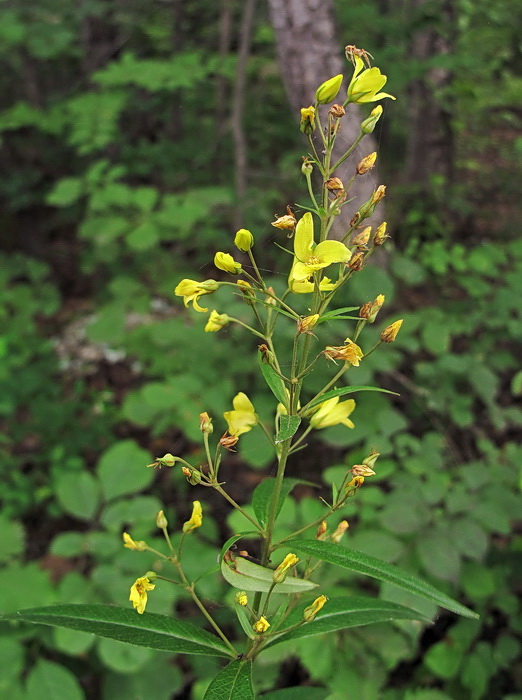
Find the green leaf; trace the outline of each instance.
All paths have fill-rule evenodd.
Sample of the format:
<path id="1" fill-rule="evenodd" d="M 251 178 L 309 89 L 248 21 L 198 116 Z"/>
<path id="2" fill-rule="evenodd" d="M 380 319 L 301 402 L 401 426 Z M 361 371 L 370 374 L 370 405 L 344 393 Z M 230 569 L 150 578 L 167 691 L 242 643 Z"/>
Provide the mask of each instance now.
<path id="1" fill-rule="evenodd" d="M 237 557 L 232 566 L 223 560 L 221 564 L 221 571 L 223 576 L 228 583 L 239 590 L 268 592 L 271 589 L 273 581 L 273 570 L 253 563 L 242 557 Z M 316 588 L 318 584 L 291 576 L 287 576 L 284 582 L 277 584 L 274 590 L 275 593 L 301 593 Z"/>
<path id="2" fill-rule="evenodd" d="M 330 691 L 326 689 L 317 687 L 308 687 L 298 686 L 300 687 L 287 688 L 266 693 L 260 696 L 260 700 L 324 700 L 330 695 Z"/>
<path id="3" fill-rule="evenodd" d="M 359 307 L 345 307 L 330 311 L 323 315 L 319 318 L 318 323 L 325 322 L 323 321 L 329 320 L 352 311 L 359 309 Z M 354 317 L 349 317 L 357 320 L 361 317 L 358 316 Z"/>
<path id="4" fill-rule="evenodd" d="M 97 480 L 90 472 L 70 472 L 59 474 L 54 485 L 57 497 L 60 504 L 66 512 L 80 519 L 86 520 L 90 520 L 96 511 L 100 501 L 100 488 Z"/>
<path id="5" fill-rule="evenodd" d="M 208 632 L 188 622 L 162 615 L 151 613 L 140 615 L 133 610 L 114 606 L 94 605 L 76 605 L 72 604 L 22 610 L 9 616 L 9 618 L 35 623 L 80 630 L 135 645 L 164 651 L 213 656 L 230 656 L 231 652 L 221 640 Z"/>
<path id="6" fill-rule="evenodd" d="M 147 469 L 146 465 L 150 460 L 150 454 L 139 447 L 135 441 L 128 439 L 117 442 L 106 450 L 98 461 L 97 469 L 106 501 L 121 495 L 138 492 L 147 487 L 155 478 L 154 470 Z"/>
<path id="7" fill-rule="evenodd" d="M 296 432 L 301 422 L 301 418 L 296 415 L 282 415 L 280 418 L 280 425 L 278 433 L 275 442 L 280 443 L 292 437 Z"/>
<path id="8" fill-rule="evenodd" d="M 394 603 L 382 600 L 356 596 L 330 598 L 314 620 L 288 632 L 284 632 L 278 637 L 268 643 L 267 647 L 293 639 L 312 636 L 338 630 L 397 619 L 428 620 L 423 614 Z M 303 619 L 303 611 L 307 604 L 301 606 L 288 617 L 285 623 L 289 628 Z"/>
<path id="9" fill-rule="evenodd" d="M 224 668 L 211 682 L 204 696 L 203 700 L 255 700 L 255 697 L 252 682 L 252 662 L 248 661 L 234 661 Z"/>
<path id="10" fill-rule="evenodd" d="M 261 351 L 258 354 L 258 362 L 265 381 L 278 401 L 287 407 L 288 401 L 288 395 L 285 388 L 283 380 L 278 375 L 271 365 L 268 364 L 263 361 Z"/>
<path id="11" fill-rule="evenodd" d="M 26 686 L 27 700 L 39 700 L 44 697 L 47 700 L 81 700 L 85 697 L 80 685 L 73 674 L 61 665 L 47 660 L 39 659 L 29 675 Z"/>
<path id="12" fill-rule="evenodd" d="M 254 490 L 252 498 L 252 506 L 259 523 L 263 527 L 267 525 L 270 505 L 274 488 L 276 481 L 274 477 L 268 477 L 261 482 Z M 283 481 L 276 511 L 276 517 L 278 516 L 285 501 L 288 495 L 295 485 L 299 484 L 314 485 L 314 483 L 299 479 L 286 478 Z"/>
<path id="13" fill-rule="evenodd" d="M 403 572 L 396 567 L 372 556 L 331 543 L 314 540 L 296 540 L 287 540 L 284 546 L 297 551 L 333 564 L 395 585 L 465 617 L 475 618 L 479 617 L 476 613 L 439 591 L 434 587 L 409 573 Z"/>
<path id="14" fill-rule="evenodd" d="M 331 390 L 312 400 L 308 406 L 309 409 L 331 398 L 362 391 L 372 391 L 396 395 L 400 395 L 396 392 L 390 391 L 379 387 L 360 385 L 362 386 L 349 386 Z"/>
<path id="15" fill-rule="evenodd" d="M 259 532 L 255 531 L 246 531 L 244 532 L 238 533 L 231 536 L 224 544 L 221 550 L 219 557 L 219 563 L 220 563 L 228 550 L 238 541 L 243 538 L 247 538 L 251 535 L 255 538 L 259 538 Z"/>

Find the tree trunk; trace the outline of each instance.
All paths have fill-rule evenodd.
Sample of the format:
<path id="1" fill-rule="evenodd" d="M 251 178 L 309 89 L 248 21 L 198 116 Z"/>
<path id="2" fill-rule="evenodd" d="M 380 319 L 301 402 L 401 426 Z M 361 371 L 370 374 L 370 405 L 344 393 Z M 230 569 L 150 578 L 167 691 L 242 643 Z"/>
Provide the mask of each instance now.
<path id="1" fill-rule="evenodd" d="M 276 33 L 278 58 L 283 80 L 291 107 L 298 119 L 300 114 L 299 110 L 313 103 L 316 89 L 324 81 L 340 73 L 350 76 L 353 68 L 342 56 L 341 45 L 336 36 L 333 5 L 333 0 L 268 0 L 271 22 Z M 350 197 L 355 197 L 354 203 L 344 208 L 343 213 L 338 219 L 335 234 L 342 235 L 348 226 L 348 221 L 358 205 L 367 200 L 378 184 L 378 174 L 375 168 L 363 177 L 357 177 L 350 191 Z M 357 107 L 350 105 L 342 122 L 342 127 L 334 156 L 339 157 L 355 140 L 359 134 L 361 117 Z M 364 156 L 378 149 L 372 136 L 366 136 L 353 155 L 338 170 L 337 174 L 344 182 L 352 176 L 357 162 Z M 379 216 L 382 221 L 383 211 L 381 206 Z M 343 86 L 341 93 L 347 88 Z"/>

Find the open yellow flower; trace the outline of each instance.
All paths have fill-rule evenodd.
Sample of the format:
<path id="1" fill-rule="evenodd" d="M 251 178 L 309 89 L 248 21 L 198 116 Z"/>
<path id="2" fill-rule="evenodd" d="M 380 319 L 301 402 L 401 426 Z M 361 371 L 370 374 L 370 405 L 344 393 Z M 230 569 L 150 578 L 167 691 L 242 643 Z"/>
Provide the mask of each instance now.
<path id="1" fill-rule="evenodd" d="M 354 424 L 348 417 L 353 411 L 355 407 L 355 401 L 351 399 L 339 403 L 339 397 L 334 397 L 321 403 L 316 411 L 310 419 L 311 426 L 315 429 L 321 429 L 335 425 L 342 424 L 350 428 L 354 428 Z"/>
<path id="2" fill-rule="evenodd" d="M 291 275 L 289 281 L 289 286 L 292 292 L 297 293 L 312 293 L 314 290 L 314 283 L 310 281 L 300 281 L 292 280 Z M 329 291 L 335 288 L 335 284 L 327 277 L 323 277 L 321 280 L 319 285 L 320 291 Z"/>
<path id="3" fill-rule="evenodd" d="M 151 583 L 150 579 L 146 576 L 142 577 L 139 577 L 131 587 L 129 599 L 139 614 L 143 614 L 148 600 L 148 594 L 147 592 L 155 588 L 155 584 Z"/>
<path id="4" fill-rule="evenodd" d="M 224 417 L 228 425 L 228 433 L 232 436 L 237 437 L 251 430 L 257 424 L 258 420 L 252 403 L 243 392 L 239 392 L 233 399 L 233 404 L 234 410 L 230 411 L 224 413 Z"/>
<path id="5" fill-rule="evenodd" d="M 308 211 L 299 221 L 296 227 L 294 242 L 294 259 L 289 280 L 291 290 L 294 283 L 307 281 L 317 271 L 325 268 L 334 263 L 347 263 L 351 257 L 351 251 L 340 241 L 326 240 L 316 245 L 314 241 L 313 215 Z"/>
<path id="6" fill-rule="evenodd" d="M 326 358 L 334 361 L 337 360 L 341 360 L 357 367 L 360 363 L 360 361 L 364 356 L 360 347 L 354 342 L 350 338 L 346 338 L 343 346 L 327 346 L 323 352 Z"/>
<path id="7" fill-rule="evenodd" d="M 203 282 L 199 282 L 188 279 L 184 279 L 175 287 L 174 292 L 175 294 L 184 298 L 184 303 L 186 308 L 191 301 L 193 304 L 193 308 L 199 312 L 207 312 L 209 308 L 204 308 L 198 305 L 198 300 L 202 295 L 209 294 L 216 291 L 219 287 L 219 283 L 214 280 L 207 280 Z"/>
<path id="8" fill-rule="evenodd" d="M 124 543 L 124 547 L 137 551 L 147 551 L 147 543 L 144 541 L 134 541 L 130 535 L 126 531 L 122 535 Z"/>
<path id="9" fill-rule="evenodd" d="M 200 527 L 202 524 L 202 509 L 200 501 L 194 501 L 192 513 L 190 519 L 184 523 L 182 529 L 184 533 L 190 532 L 195 529 Z"/>
<path id="10" fill-rule="evenodd" d="M 348 102 L 355 103 L 366 103 L 378 101 L 387 97 L 396 100 L 394 96 L 379 91 L 387 83 L 387 77 L 381 73 L 379 68 L 375 67 L 364 69 L 365 64 L 361 58 L 356 56 L 354 60 L 354 72 L 347 92 Z"/>

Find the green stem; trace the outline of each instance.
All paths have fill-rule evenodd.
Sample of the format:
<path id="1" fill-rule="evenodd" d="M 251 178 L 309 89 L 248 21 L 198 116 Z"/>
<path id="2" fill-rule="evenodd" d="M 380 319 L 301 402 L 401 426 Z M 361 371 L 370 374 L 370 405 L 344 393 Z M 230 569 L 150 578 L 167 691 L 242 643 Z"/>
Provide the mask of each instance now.
<path id="1" fill-rule="evenodd" d="M 250 516 L 218 483 L 211 484 L 216 491 L 221 495 L 237 510 L 256 527 L 257 530 L 263 534 L 264 534 L 263 528 L 257 523 L 255 519 Z"/>

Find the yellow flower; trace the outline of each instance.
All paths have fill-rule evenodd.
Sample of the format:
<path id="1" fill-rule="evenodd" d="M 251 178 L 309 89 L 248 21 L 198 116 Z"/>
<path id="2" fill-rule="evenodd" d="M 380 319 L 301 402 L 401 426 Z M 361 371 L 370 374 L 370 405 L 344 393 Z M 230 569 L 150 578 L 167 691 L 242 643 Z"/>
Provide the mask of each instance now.
<path id="1" fill-rule="evenodd" d="M 328 600 L 326 596 L 321 595 L 309 606 L 304 610 L 303 615 L 305 621 L 307 622 L 312 621 Z"/>
<path id="2" fill-rule="evenodd" d="M 270 626 L 270 624 L 266 619 L 266 618 L 262 616 L 253 626 L 253 630 L 257 633 L 261 634 L 265 632 Z"/>
<path id="3" fill-rule="evenodd" d="M 305 317 L 300 317 L 297 323 L 298 333 L 311 334 L 311 329 L 315 327 L 319 318 L 319 314 L 315 314 Z"/>
<path id="4" fill-rule="evenodd" d="M 137 551 L 146 551 L 147 545 L 145 541 L 134 541 L 128 533 L 124 532 L 122 536 L 124 543 L 124 547 Z"/>
<path id="5" fill-rule="evenodd" d="M 380 336 L 381 340 L 387 343 L 394 342 L 401 327 L 404 319 L 400 319 L 387 327 L 382 331 Z"/>
<path id="6" fill-rule="evenodd" d="M 298 563 L 299 559 L 295 554 L 287 554 L 279 566 L 274 570 L 273 579 L 274 583 L 279 583 L 283 582 L 286 578 L 288 570 L 294 566 Z"/>
<path id="7" fill-rule="evenodd" d="M 297 293 L 312 293 L 314 290 L 314 283 L 309 281 L 296 281 L 289 278 L 289 286 L 292 292 Z M 329 291 L 335 288 L 335 284 L 327 277 L 323 277 L 319 283 L 319 287 L 320 291 Z"/>
<path id="8" fill-rule="evenodd" d="M 349 524 L 346 520 L 342 520 L 339 524 L 336 529 L 331 536 L 331 541 L 334 543 L 339 543 L 347 529 L 349 528 Z"/>
<path id="9" fill-rule="evenodd" d="M 379 105 L 370 112 L 370 116 L 361 123 L 361 132 L 364 134 L 369 134 L 373 132 L 378 121 L 382 115 L 383 109 L 381 105 Z"/>
<path id="10" fill-rule="evenodd" d="M 228 433 L 232 436 L 237 437 L 251 430 L 257 424 L 258 420 L 252 403 L 243 392 L 239 392 L 233 399 L 233 404 L 234 410 L 230 411 L 224 413 L 224 417 L 228 425 Z"/>
<path id="11" fill-rule="evenodd" d="M 155 584 L 151 583 L 150 579 L 146 576 L 136 579 L 130 590 L 130 594 L 129 599 L 139 614 L 143 614 L 148 600 L 148 591 L 155 589 Z"/>
<path id="12" fill-rule="evenodd" d="M 364 69 L 364 63 L 360 57 L 356 56 L 354 64 L 354 72 L 347 91 L 348 101 L 354 103 L 366 103 L 378 101 L 384 98 L 388 97 L 394 100 L 396 98 L 389 94 L 379 92 L 387 81 L 387 77 L 381 74 L 380 69 L 376 67 Z"/>
<path id="13" fill-rule="evenodd" d="M 193 308 L 199 312 L 207 312 L 209 308 L 203 308 L 197 303 L 200 296 L 214 292 L 219 288 L 219 283 L 214 280 L 207 280 L 201 283 L 188 279 L 183 279 L 176 287 L 174 291 L 176 295 L 184 297 L 184 303 L 186 308 L 191 301 L 193 304 Z"/>
<path id="14" fill-rule="evenodd" d="M 329 240 L 323 241 L 316 245 L 314 239 L 313 219 L 311 213 L 307 212 L 299 221 L 296 228 L 294 243 L 294 260 L 290 274 L 289 283 L 291 289 L 293 282 L 300 282 L 308 280 L 316 271 L 323 269 L 334 263 L 349 262 L 352 253 L 342 242 Z"/>
<path id="15" fill-rule="evenodd" d="M 249 230 L 245 229 L 241 229 L 236 232 L 234 243 L 238 249 L 243 252 L 246 252 L 251 249 L 254 243 L 254 239 L 253 235 Z"/>
<path id="16" fill-rule="evenodd" d="M 202 509 L 200 501 L 194 501 L 192 513 L 190 519 L 184 523 L 182 529 L 184 533 L 190 532 L 202 525 Z"/>
<path id="17" fill-rule="evenodd" d="M 339 403 L 339 397 L 334 397 L 321 403 L 310 419 L 311 426 L 315 429 L 321 429 L 335 425 L 342 424 L 350 428 L 354 428 L 354 424 L 348 417 L 353 411 L 355 407 L 355 401 L 351 399 Z"/>
<path id="18" fill-rule="evenodd" d="M 247 605 L 248 603 L 248 597 L 245 591 L 242 591 L 235 594 L 235 600 L 239 605 L 243 607 Z"/>
<path id="19" fill-rule="evenodd" d="M 300 110 L 301 116 L 300 126 L 300 130 L 304 133 L 309 135 L 314 131 L 315 127 L 315 109 L 312 105 L 307 108 L 303 108 Z"/>
<path id="20" fill-rule="evenodd" d="M 327 346 L 324 351 L 325 357 L 332 360 L 341 360 L 355 366 L 359 366 L 361 360 L 364 356 L 360 347 L 350 339 L 346 338 L 343 346 Z"/>
<path id="21" fill-rule="evenodd" d="M 205 324 L 204 332 L 217 332 L 225 326 L 230 322 L 230 317 L 226 314 L 219 314 L 216 310 L 212 310 L 206 325 Z"/>
<path id="22" fill-rule="evenodd" d="M 242 271 L 240 263 L 236 262 L 230 254 L 221 252 L 217 252 L 214 258 L 214 262 L 215 266 L 219 269 L 227 272 L 231 274 L 240 274 Z"/>
<path id="23" fill-rule="evenodd" d="M 342 83 L 343 78 L 343 74 L 338 74 L 321 84 L 317 90 L 315 96 L 317 103 L 322 105 L 327 104 L 334 100 L 338 93 Z"/>

